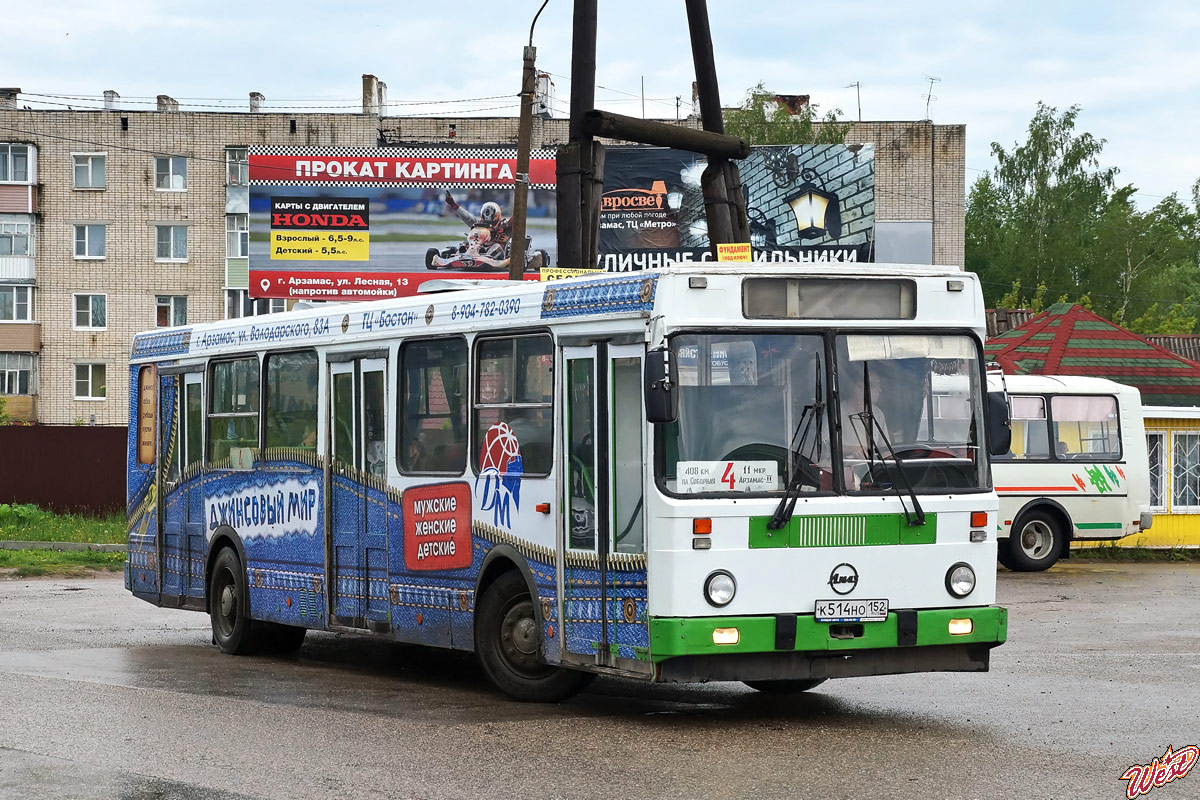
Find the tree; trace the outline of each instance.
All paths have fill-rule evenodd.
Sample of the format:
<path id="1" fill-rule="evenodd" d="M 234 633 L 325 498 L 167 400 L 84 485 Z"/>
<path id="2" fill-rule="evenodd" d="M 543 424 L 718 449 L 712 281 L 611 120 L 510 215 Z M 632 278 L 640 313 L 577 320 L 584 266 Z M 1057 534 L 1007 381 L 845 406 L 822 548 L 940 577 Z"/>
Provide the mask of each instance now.
<path id="1" fill-rule="evenodd" d="M 738 109 L 724 112 L 725 134 L 745 139 L 746 143 L 760 145 L 785 144 L 842 144 L 853 123 L 839 121 L 840 109 L 835 109 L 818 118 L 816 107 L 810 104 L 803 105 L 795 114 L 790 113 L 786 105 L 777 101 L 778 94 L 766 90 L 761 80 L 747 95 Z"/>

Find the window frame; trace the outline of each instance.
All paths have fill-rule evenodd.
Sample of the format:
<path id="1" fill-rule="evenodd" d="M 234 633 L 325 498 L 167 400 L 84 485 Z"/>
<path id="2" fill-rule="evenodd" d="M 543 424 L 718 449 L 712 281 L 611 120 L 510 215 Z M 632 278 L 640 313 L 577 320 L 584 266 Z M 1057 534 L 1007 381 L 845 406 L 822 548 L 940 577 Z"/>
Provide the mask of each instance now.
<path id="1" fill-rule="evenodd" d="M 0 184 L 30 185 L 36 182 L 36 156 L 37 150 L 36 145 L 22 142 L 0 142 L 0 166 L 4 166 L 4 177 L 0 178 Z M 14 177 L 15 171 L 12 152 L 14 148 L 23 148 L 25 153 L 25 176 L 19 180 Z"/>
<path id="2" fill-rule="evenodd" d="M 262 392 L 262 358 L 258 352 L 214 359 L 207 364 L 202 392 L 204 405 L 203 428 L 205 435 L 203 443 L 203 459 L 206 466 L 212 467 L 212 435 L 214 419 L 252 418 L 256 419 L 256 433 L 254 450 L 261 459 L 263 437 L 262 414 L 263 397 Z M 254 405 L 254 410 L 245 412 L 213 412 L 216 396 L 214 381 L 215 371 L 220 365 L 236 363 L 241 361 L 254 361 L 256 368 L 255 386 L 257 393 L 257 401 Z M 232 469 L 231 466 L 222 469 Z"/>
<path id="3" fill-rule="evenodd" d="M 104 191 L 107 187 L 107 152 L 72 152 L 72 188 L 76 191 Z M 100 161 L 100 185 L 90 185 L 80 186 L 78 179 L 78 171 L 81 166 L 86 167 L 89 181 L 94 177 L 94 161 L 97 157 Z M 81 158 L 86 160 L 83 164 L 79 163 Z"/>
<path id="4" fill-rule="evenodd" d="M 82 222 L 73 224 L 73 252 L 75 260 L 103 260 L 107 258 L 107 248 L 106 244 L 107 234 L 107 223 Z M 87 253 L 91 250 L 91 229 L 100 229 L 102 252 L 98 255 L 91 255 Z M 84 236 L 83 240 L 84 250 L 84 255 L 79 252 L 80 239 L 79 234 L 83 228 Z"/>
<path id="5" fill-rule="evenodd" d="M 73 362 L 74 378 L 73 382 L 74 400 L 86 402 L 98 402 L 107 400 L 107 371 L 105 362 L 85 361 L 81 362 Z M 80 380 L 79 371 L 80 367 L 89 368 L 87 380 L 89 395 L 83 396 L 78 393 Z M 95 383 L 95 367 L 102 369 L 104 384 L 104 394 L 99 396 L 90 393 L 94 391 Z"/>
<path id="6" fill-rule="evenodd" d="M 248 147 L 228 146 L 225 148 L 226 158 L 226 186 L 249 186 Z M 231 180 L 231 175 L 236 168 L 237 173 Z"/>
<path id="7" fill-rule="evenodd" d="M 264 354 L 261 360 L 260 371 L 260 445 L 264 453 L 270 449 L 308 449 L 301 439 L 301 444 L 270 444 L 268 440 L 275 415 L 290 413 L 272 409 L 271 367 L 273 359 L 291 356 L 312 356 L 313 375 L 316 379 L 316 383 L 312 388 L 311 396 L 312 404 L 311 410 L 312 414 L 312 431 L 314 435 L 314 444 L 310 447 L 314 452 L 319 449 L 315 437 L 320 428 L 321 414 L 322 410 L 320 388 L 321 358 L 314 348 L 272 351 Z"/>
<path id="8" fill-rule="evenodd" d="M 4 219 L 5 214 L 0 214 L 0 238 L 6 237 L 11 239 L 11 253 L 0 252 L 0 256 L 27 257 L 33 257 L 36 245 L 35 241 L 36 225 L 31 221 L 21 221 L 17 219 Z M 23 239 L 25 246 L 24 252 L 17 252 L 16 242 Z M 33 216 L 27 215 L 12 215 L 19 217 L 24 216 L 31 220 Z M 24 233 L 17 229 L 24 227 Z M 7 232 L 5 228 L 12 228 Z"/>
<path id="9" fill-rule="evenodd" d="M 1180 462 L 1176 448 L 1181 438 L 1192 438 L 1200 440 L 1200 430 L 1172 430 L 1169 437 L 1170 445 L 1170 456 L 1169 489 L 1170 510 L 1172 514 L 1200 514 L 1200 492 L 1197 493 L 1197 503 L 1191 505 L 1179 503 L 1177 499 L 1177 492 L 1176 469 Z M 1197 463 L 1197 471 L 1200 472 L 1200 459 Z M 1197 442 L 1198 450 L 1200 450 L 1200 442 Z"/>
<path id="10" fill-rule="evenodd" d="M 72 320 L 73 330 L 80 331 L 102 331 L 107 330 L 107 293 L 87 292 L 72 293 Z M 85 297 L 90 298 L 98 296 L 104 298 L 104 326 L 91 325 L 81 326 L 78 322 L 78 314 L 83 313 L 88 314 L 89 323 L 93 318 L 94 310 L 89 301 L 88 308 L 80 310 L 77 299 Z"/>
<path id="11" fill-rule="evenodd" d="M 11 292 L 12 298 L 13 318 L 9 319 L 0 318 L 0 324 L 27 324 L 35 321 L 35 287 L 30 285 L 16 284 L 1 284 L 0 293 Z M 26 316 L 22 317 L 17 313 L 22 303 L 17 296 L 19 290 L 24 290 L 25 298 L 23 302 L 26 310 Z"/>
<path id="12" fill-rule="evenodd" d="M 248 214 L 226 214 L 226 258 L 248 258 L 248 241 L 249 233 Z M 229 247 L 235 236 L 241 253 L 235 251 Z"/>
<path id="13" fill-rule="evenodd" d="M 1167 501 L 1170 496 L 1171 485 L 1167 458 L 1168 452 L 1169 432 L 1165 430 L 1145 430 L 1148 464 L 1152 463 L 1150 459 L 1151 449 L 1150 438 L 1157 438 L 1159 443 L 1158 448 L 1159 455 L 1158 472 L 1157 477 L 1152 469 L 1149 470 L 1150 486 L 1150 507 L 1153 512 L 1166 513 L 1168 509 Z M 1154 504 L 1155 486 L 1157 482 L 1160 504 Z"/>
<path id="14" fill-rule="evenodd" d="M 0 396 L 34 396 L 38 395 L 37 384 L 37 371 L 38 353 L 0 352 Z M 26 380 L 27 392 L 23 393 L 19 391 L 13 392 L 6 391 L 9 380 L 13 380 L 19 390 L 20 376 L 23 372 L 27 373 Z M 27 360 L 27 365 L 22 363 L 22 359 Z M 8 362 L 15 359 L 15 365 Z"/>
<path id="15" fill-rule="evenodd" d="M 248 294 L 248 288 L 226 287 L 225 292 L 225 319 L 242 319 L 276 313 L 284 313 L 287 309 L 287 298 L 250 298 Z M 242 294 L 237 296 L 238 310 L 245 311 L 247 304 L 250 305 L 251 313 L 242 313 L 237 316 L 229 316 L 230 302 L 234 292 Z M 263 311 L 258 310 L 257 305 L 260 303 L 267 303 L 267 310 Z M 273 307 L 277 304 L 281 305 L 277 310 Z"/>
<path id="16" fill-rule="evenodd" d="M 188 188 L 188 156 L 169 155 L 167 156 L 154 156 L 154 190 L 160 192 L 186 192 Z M 182 178 L 182 186 L 173 186 L 177 177 Z M 182 163 L 182 171 L 176 172 L 177 162 Z M 161 185 L 162 178 L 166 179 L 166 185 Z M 159 168 L 165 162 L 165 170 Z"/>
<path id="17" fill-rule="evenodd" d="M 187 295 L 163 295 L 155 294 L 155 327 L 175 327 L 187 324 Z M 168 319 L 168 323 L 164 325 L 158 322 L 158 309 L 167 308 Z M 183 321 L 179 322 L 174 321 L 176 316 L 176 306 L 180 304 L 175 301 L 182 301 Z"/>
<path id="18" fill-rule="evenodd" d="M 478 475 L 480 468 L 479 415 L 480 409 L 522 410 L 531 409 L 547 409 L 550 422 L 550 443 L 551 451 L 548 466 L 545 471 L 531 472 L 523 465 L 522 478 L 539 478 L 546 477 L 553 473 L 555 461 L 553 448 L 556 390 L 555 362 L 556 344 L 553 334 L 546 330 L 532 330 L 499 335 L 477 336 L 472 343 L 471 364 L 468 383 L 470 401 L 468 463 L 472 470 Z M 508 340 L 512 345 L 512 353 L 515 367 L 518 342 L 523 339 L 527 340 L 544 337 L 549 343 L 551 392 L 549 400 L 534 403 L 518 402 L 480 403 L 478 397 L 481 384 L 479 375 L 481 347 L 489 343 Z M 513 392 L 511 396 L 515 398 L 515 383 L 518 373 L 514 370 L 512 377 L 514 381 Z"/>
<path id="19" fill-rule="evenodd" d="M 396 393 L 396 413 L 397 425 L 395 458 L 397 470 L 404 475 L 463 475 L 472 462 L 471 453 L 472 418 L 468 408 L 466 410 L 462 442 L 452 442 L 463 447 L 463 456 L 461 464 L 457 469 L 443 470 L 418 470 L 407 467 L 406 448 L 409 443 L 407 436 L 409 417 L 405 412 L 405 398 L 408 387 L 405 356 L 410 348 L 427 346 L 436 343 L 459 343 L 462 347 L 462 366 L 465 372 L 465 390 L 464 403 L 472 404 L 471 378 L 472 362 L 471 345 L 463 335 L 450 335 L 408 340 L 401 343 L 397 356 L 397 373 L 398 389 Z M 427 419 L 445 418 L 452 421 L 453 414 L 452 410 L 445 415 L 424 414 L 416 416 L 417 425 Z"/>
<path id="20" fill-rule="evenodd" d="M 189 259 L 188 225 L 174 222 L 164 222 L 162 223 L 154 223 L 155 235 L 155 263 L 187 263 Z M 182 257 L 175 255 L 175 247 L 177 243 L 175 234 L 180 228 L 183 232 L 183 253 Z M 167 244 L 172 255 L 166 256 L 161 255 L 161 247 L 163 243 L 161 237 L 164 229 L 169 231 Z"/>
<path id="21" fill-rule="evenodd" d="M 1123 426 L 1121 422 L 1120 399 L 1114 394 L 1085 394 L 1062 392 L 1047 395 L 1047 430 L 1052 460 L 1064 462 L 1076 462 L 1084 460 L 1094 463 L 1118 463 L 1124 460 Z M 1058 427 L 1060 423 L 1055 412 L 1055 403 L 1060 400 L 1064 401 L 1082 398 L 1090 400 L 1097 399 L 1112 400 L 1114 414 L 1112 423 L 1115 427 L 1115 439 L 1117 450 L 1116 454 L 1091 452 L 1071 453 L 1060 456 L 1057 452 L 1057 442 L 1062 441 L 1058 436 Z M 1101 420 L 1069 420 L 1061 424 L 1081 423 L 1102 424 Z"/>

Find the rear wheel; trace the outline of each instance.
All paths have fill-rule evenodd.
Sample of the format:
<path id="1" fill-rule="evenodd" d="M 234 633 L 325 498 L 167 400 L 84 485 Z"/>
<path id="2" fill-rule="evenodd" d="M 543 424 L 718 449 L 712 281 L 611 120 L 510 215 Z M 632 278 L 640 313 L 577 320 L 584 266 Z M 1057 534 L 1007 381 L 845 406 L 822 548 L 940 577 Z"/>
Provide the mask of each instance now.
<path id="1" fill-rule="evenodd" d="M 826 678 L 818 679 L 773 680 L 755 681 L 744 681 L 745 685 L 760 692 L 777 694 L 792 693 L 801 693 L 812 689 L 824 683 Z"/>
<path id="2" fill-rule="evenodd" d="M 541 658 L 541 633 L 531 597 L 524 579 L 517 571 L 511 570 L 503 574 L 484 591 L 477 607 L 475 634 L 477 655 L 486 675 L 496 687 L 510 696 L 520 701 L 553 702 L 575 695 L 590 679 L 592 675 L 546 664 Z"/>
<path id="3" fill-rule="evenodd" d="M 248 616 L 248 593 L 245 570 L 232 547 L 225 547 L 217 554 L 210 577 L 208 597 L 214 642 L 223 653 L 239 655 L 253 652 L 257 644 L 254 625 Z"/>
<path id="4" fill-rule="evenodd" d="M 1012 527 L 1008 540 L 1000 543 L 1000 562 L 1014 571 L 1043 571 L 1054 565 L 1060 557 L 1066 544 L 1066 534 L 1059 520 L 1043 510 L 1032 510 L 1022 515 Z"/>
<path id="5" fill-rule="evenodd" d="M 437 267 L 433 259 L 438 256 L 439 252 L 437 248 L 428 248 L 425 255 L 425 265 L 427 269 L 436 270 Z"/>

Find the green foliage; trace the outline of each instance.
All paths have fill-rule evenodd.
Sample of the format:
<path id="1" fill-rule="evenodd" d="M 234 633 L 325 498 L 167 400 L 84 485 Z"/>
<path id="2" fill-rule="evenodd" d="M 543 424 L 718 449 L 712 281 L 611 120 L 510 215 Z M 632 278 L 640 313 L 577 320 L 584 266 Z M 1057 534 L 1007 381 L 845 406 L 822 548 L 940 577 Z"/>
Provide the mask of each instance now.
<path id="1" fill-rule="evenodd" d="M 62 514 L 50 512 L 31 504 L 0 504 L 0 540 L 16 541 L 63 542 L 76 542 L 110 544 L 124 543 L 127 538 L 126 520 L 123 515 L 115 514 L 99 517 L 66 513 Z"/>
<path id="2" fill-rule="evenodd" d="M 1200 179 L 1193 186 L 1190 208 L 1172 194 L 1146 212 L 1134 205 L 1135 186 L 1115 187 L 1116 169 L 1099 166 L 1104 140 L 1074 129 L 1080 109 L 1075 105 L 1063 112 L 1039 103 L 1028 129 L 1027 141 L 1008 150 L 994 142 L 995 169 L 979 178 L 970 189 L 966 217 L 966 266 L 982 276 L 988 305 L 1033 307 L 1035 300 L 1022 298 L 1019 286 L 1038 286 L 1043 297 L 1071 298 L 1100 315 L 1140 332 L 1191 333 L 1200 317 Z"/>
<path id="3" fill-rule="evenodd" d="M 835 109 L 818 118 L 817 109 L 809 103 L 793 116 L 784 105 L 775 102 L 776 94 L 767 90 L 761 81 L 749 91 L 740 108 L 725 112 L 724 123 L 726 135 L 738 137 L 751 144 L 764 145 L 808 144 L 842 144 L 853 123 L 839 121 L 840 109 Z"/>
<path id="4" fill-rule="evenodd" d="M 20 550 L 0 550 L 0 569 L 13 570 L 18 577 L 50 575 L 71 577 L 88 575 L 90 571 L 120 571 L 126 559 L 125 552 L 105 553 L 85 551 Z"/>

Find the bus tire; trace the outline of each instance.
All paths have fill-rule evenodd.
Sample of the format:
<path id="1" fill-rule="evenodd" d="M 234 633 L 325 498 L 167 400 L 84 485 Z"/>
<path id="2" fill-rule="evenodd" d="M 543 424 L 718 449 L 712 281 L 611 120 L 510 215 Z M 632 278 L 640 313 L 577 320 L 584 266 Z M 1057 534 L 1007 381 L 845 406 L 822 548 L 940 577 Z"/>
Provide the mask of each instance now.
<path id="1" fill-rule="evenodd" d="M 760 692 L 775 694 L 798 693 L 809 691 L 825 682 L 825 678 L 819 679 L 761 680 L 742 682 L 747 686 Z"/>
<path id="2" fill-rule="evenodd" d="M 1041 509 L 1034 509 L 1022 514 L 1011 529 L 1009 538 L 1000 544 L 1003 555 L 1001 562 L 1010 569 L 1016 571 L 1043 571 L 1054 565 L 1060 557 L 1066 544 L 1063 526 L 1057 517 Z"/>
<path id="3" fill-rule="evenodd" d="M 476 653 L 485 674 L 496 687 L 514 699 L 532 702 L 555 702 L 576 694 L 592 678 L 589 674 L 546 664 L 541 659 L 541 633 L 528 587 L 518 570 L 509 570 L 502 574 L 484 590 L 477 609 L 475 632 Z"/>
<path id="4" fill-rule="evenodd" d="M 245 571 L 233 547 L 223 547 L 214 561 L 209 582 L 209 605 L 214 643 L 223 653 L 237 655 L 252 653 L 256 647 L 255 627 L 248 615 L 248 590 Z"/>

